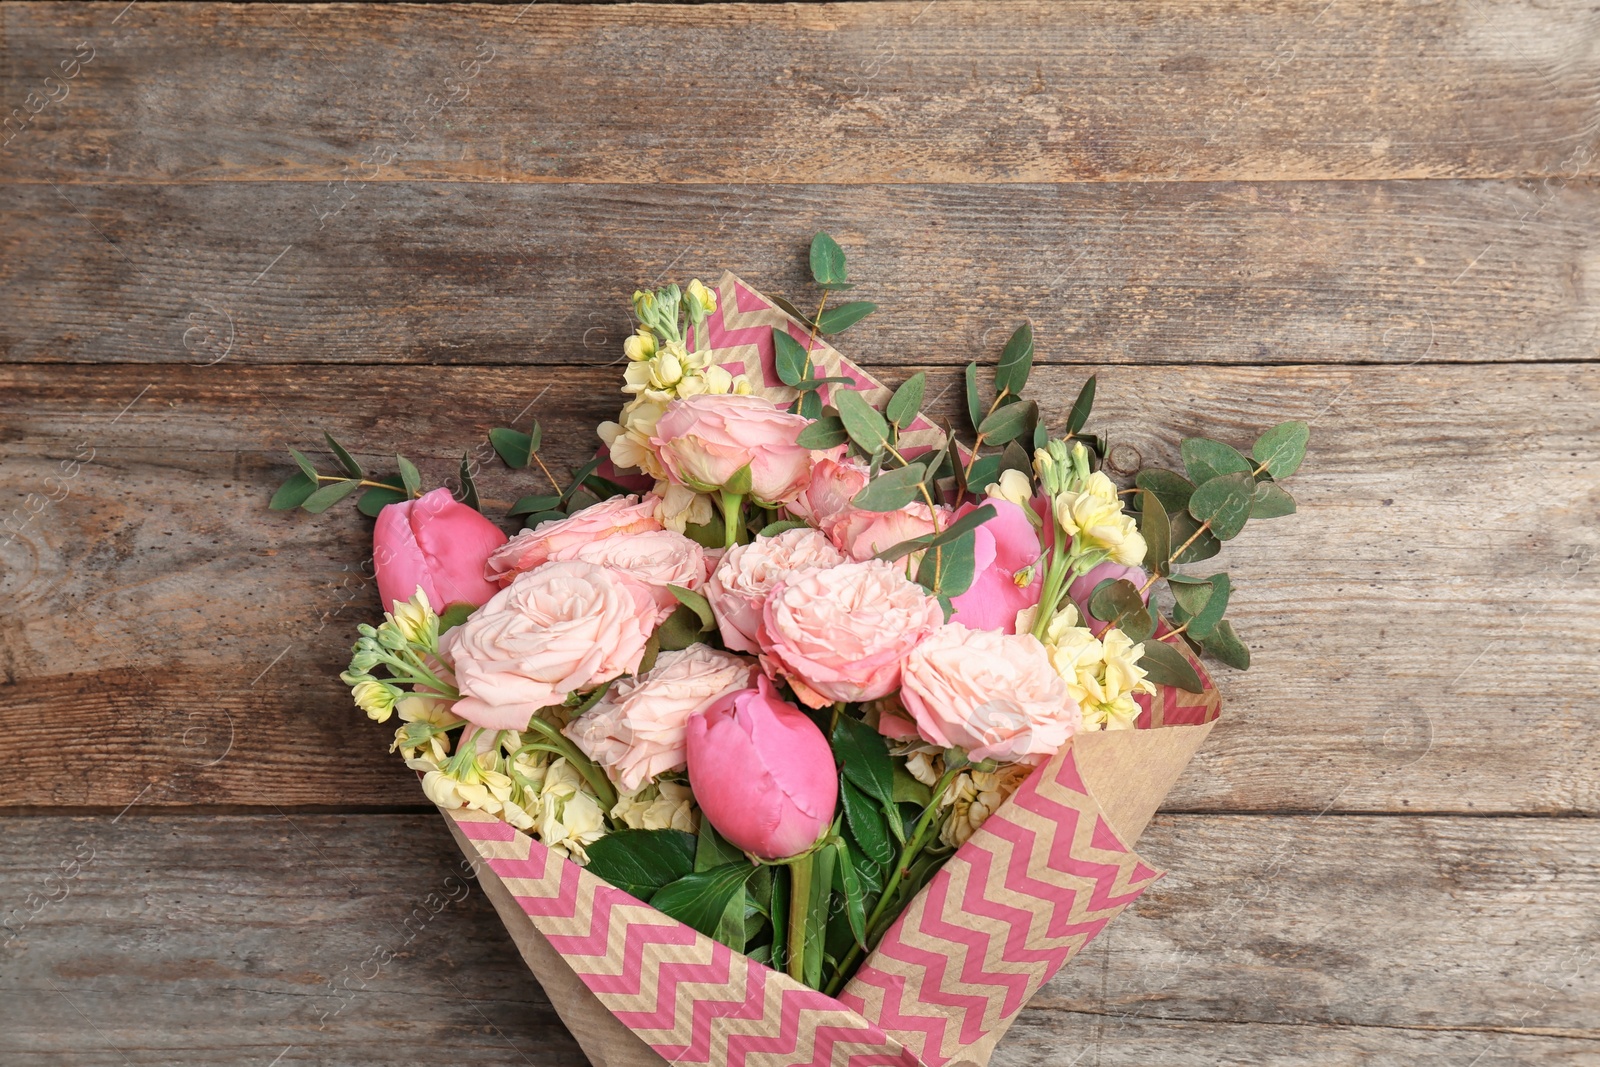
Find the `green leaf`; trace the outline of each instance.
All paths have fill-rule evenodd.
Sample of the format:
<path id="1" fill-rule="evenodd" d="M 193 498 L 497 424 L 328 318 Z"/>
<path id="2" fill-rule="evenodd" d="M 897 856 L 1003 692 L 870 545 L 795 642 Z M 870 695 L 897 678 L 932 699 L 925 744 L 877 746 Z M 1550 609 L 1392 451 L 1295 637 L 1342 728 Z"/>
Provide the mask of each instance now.
<path id="1" fill-rule="evenodd" d="M 659 626 L 655 632 L 661 650 L 666 651 L 681 650 L 701 641 L 703 633 L 701 619 L 698 613 L 688 606 L 680 604 Z"/>
<path id="2" fill-rule="evenodd" d="M 820 987 L 824 948 L 824 933 L 830 917 L 829 910 L 835 865 L 835 854 L 833 848 L 822 848 L 813 854 L 814 869 L 811 898 L 809 902 L 807 928 L 815 933 L 807 939 L 803 963 L 804 983 L 814 988 Z"/>
<path id="3" fill-rule="evenodd" d="M 1195 487 L 1188 479 L 1174 472 L 1159 468 L 1149 468 L 1140 471 L 1135 478 L 1135 485 L 1158 498 L 1170 517 L 1185 510 Z"/>
<path id="4" fill-rule="evenodd" d="M 826 309 L 817 320 L 818 332 L 826 336 L 832 336 L 843 332 L 877 310 L 878 305 L 864 300 L 846 303 Z"/>
<path id="5" fill-rule="evenodd" d="M 533 529 L 545 522 L 564 519 L 570 517 L 563 511 L 550 510 L 533 513 L 523 516 L 522 529 Z M 719 528 L 716 537 L 714 547 L 722 547 L 723 533 Z"/>
<path id="6" fill-rule="evenodd" d="M 747 463 L 731 474 L 721 488 L 723 492 L 740 496 L 747 496 L 753 489 L 753 473 L 751 464 Z"/>
<path id="7" fill-rule="evenodd" d="M 310 494 L 301 505 L 308 513 L 319 514 L 361 487 L 358 479 L 348 479 L 325 485 Z"/>
<path id="8" fill-rule="evenodd" d="M 1294 514 L 1298 508 L 1294 499 L 1283 487 L 1270 480 L 1256 481 L 1249 518 L 1255 519 L 1267 519 Z"/>
<path id="9" fill-rule="evenodd" d="M 524 469 L 530 464 L 535 447 L 533 436 L 510 428 L 495 428 L 490 430 L 488 436 L 492 446 L 503 462 L 513 469 Z"/>
<path id="10" fill-rule="evenodd" d="M 804 345 L 794 339 L 783 326 L 776 326 L 772 328 L 775 351 L 775 364 L 780 380 L 786 385 L 793 387 L 811 376 L 810 356 Z"/>
<path id="11" fill-rule="evenodd" d="M 770 538 L 793 529 L 806 528 L 809 524 L 802 520 L 787 519 L 773 522 L 765 526 L 758 532 L 758 536 Z"/>
<path id="12" fill-rule="evenodd" d="M 1153 492 L 1143 491 L 1144 499 L 1140 514 L 1139 526 L 1147 547 L 1144 566 L 1160 575 L 1165 575 L 1170 571 L 1171 535 L 1170 521 L 1161 500 Z"/>
<path id="13" fill-rule="evenodd" d="M 848 289 L 846 257 L 842 249 L 827 232 L 819 232 L 814 237 L 810 247 L 809 260 L 814 283 L 826 289 Z"/>
<path id="14" fill-rule="evenodd" d="M 998 480 L 1003 456 L 997 453 L 980 457 L 973 461 L 968 478 L 968 488 L 972 494 L 981 496 L 986 488 Z"/>
<path id="15" fill-rule="evenodd" d="M 936 535 L 930 534 L 910 539 L 877 553 L 876 558 L 893 561 L 913 552 L 949 543 L 995 517 L 997 512 L 993 504 L 984 504 L 949 525 Z"/>
<path id="16" fill-rule="evenodd" d="M 649 830 L 623 829 L 606 834 L 587 848 L 589 859 L 587 870 L 642 901 L 648 902 L 657 890 L 694 872 L 697 841 L 695 835 L 675 829 Z"/>
<path id="17" fill-rule="evenodd" d="M 572 482 L 561 495 L 560 499 L 563 504 L 569 501 L 584 483 L 586 479 L 596 471 L 602 461 L 601 457 L 597 456 L 587 462 L 574 473 Z M 465 465 L 465 456 L 462 463 Z"/>
<path id="18" fill-rule="evenodd" d="M 897 803 L 908 802 L 923 808 L 931 799 L 931 789 L 912 775 L 902 762 L 896 762 L 894 766 L 894 798 Z"/>
<path id="19" fill-rule="evenodd" d="M 920 495 L 920 488 L 926 475 L 926 468 L 921 462 L 915 462 L 905 467 L 886 472 L 871 480 L 852 498 L 852 504 L 860 509 L 876 512 L 888 512 L 897 510 L 912 502 Z"/>
<path id="20" fill-rule="evenodd" d="M 383 487 L 371 487 L 359 498 L 357 508 L 364 515 L 375 518 L 383 508 L 390 504 L 403 502 L 411 498 L 405 492 Z"/>
<path id="21" fill-rule="evenodd" d="M 532 514 L 539 512 L 554 511 L 560 507 L 562 500 L 561 495 L 551 494 L 541 494 L 520 497 L 508 512 L 508 517 Z"/>
<path id="22" fill-rule="evenodd" d="M 1097 584 L 1091 593 L 1089 600 L 1090 611 L 1098 620 L 1115 625 L 1120 618 L 1144 610 L 1145 605 L 1138 586 L 1126 579 L 1108 579 Z"/>
<path id="23" fill-rule="evenodd" d="M 849 715 L 841 715 L 833 730 L 831 741 L 832 750 L 845 778 L 865 793 L 887 808 L 894 804 L 893 775 L 893 764 L 888 752 L 886 739 L 866 723 Z"/>
<path id="24" fill-rule="evenodd" d="M 800 397 L 798 403 L 798 412 L 806 418 L 815 421 L 823 415 L 823 406 L 820 391 L 806 391 Z"/>
<path id="25" fill-rule="evenodd" d="M 812 325 L 807 314 L 786 298 L 775 295 L 769 297 L 775 305 L 800 322 L 809 330 Z"/>
<path id="26" fill-rule="evenodd" d="M 351 478 L 360 479 L 366 475 L 361 466 L 347 450 L 328 433 L 324 432 L 325 439 L 339 461 L 345 472 Z"/>
<path id="27" fill-rule="evenodd" d="M 1213 592 L 1213 587 L 1210 580 L 1186 575 L 1174 574 L 1167 578 L 1178 609 L 1192 616 L 1203 611 Z"/>
<path id="28" fill-rule="evenodd" d="M 965 369 L 965 389 L 968 413 L 971 426 L 975 432 L 983 420 L 983 405 L 979 394 L 978 381 L 978 366 L 976 362 L 969 362 Z"/>
<path id="29" fill-rule="evenodd" d="M 1275 479 L 1285 478 L 1296 472 L 1303 461 L 1309 440 L 1309 425 L 1300 421 L 1287 421 L 1274 426 L 1259 437 L 1252 447 L 1252 457 Z"/>
<path id="30" fill-rule="evenodd" d="M 696 847 L 694 853 L 693 869 L 697 871 L 709 870 L 726 864 L 745 861 L 744 853 L 726 841 L 715 829 L 708 820 L 702 817 Z"/>
<path id="31" fill-rule="evenodd" d="M 1201 561 L 1215 556 L 1221 551 L 1221 542 L 1207 530 L 1197 533 L 1201 524 L 1187 510 L 1175 512 L 1168 510 L 1172 528 L 1171 537 L 1175 549 L 1171 564 L 1177 565 Z M 1182 551 L 1176 551 L 1177 546 L 1186 546 Z"/>
<path id="32" fill-rule="evenodd" d="M 850 436 L 842 420 L 835 416 L 823 416 L 814 420 L 801 431 L 796 440 L 801 447 L 820 450 L 832 448 L 849 440 Z"/>
<path id="33" fill-rule="evenodd" d="M 315 482 L 319 481 L 319 473 L 310 460 L 302 453 L 290 447 L 289 452 L 301 470 L 311 481 Z"/>
<path id="34" fill-rule="evenodd" d="M 835 390 L 833 400 L 843 424 L 854 442 L 869 455 L 882 451 L 889 442 L 889 427 L 882 414 L 872 407 L 860 392 L 852 389 Z"/>
<path id="35" fill-rule="evenodd" d="M 302 471 L 297 471 L 275 492 L 269 504 L 269 510 L 290 510 L 300 507 L 308 497 L 316 491 L 317 482 Z"/>
<path id="36" fill-rule="evenodd" d="M 745 914 L 747 909 L 747 895 L 745 886 L 740 886 L 732 894 L 719 920 L 713 938 L 741 953 L 744 949 L 746 940 L 747 927 Z"/>
<path id="37" fill-rule="evenodd" d="M 700 593 L 670 583 L 666 586 L 670 593 L 681 605 L 690 609 L 699 617 L 701 624 L 701 632 L 708 632 L 716 628 L 716 621 L 707 598 Z"/>
<path id="38" fill-rule="evenodd" d="M 836 870 L 846 901 L 846 912 L 851 931 L 858 945 L 866 949 L 866 907 L 865 892 L 852 864 L 849 851 L 841 840 L 834 843 Z"/>
<path id="39" fill-rule="evenodd" d="M 689 873 L 656 889 L 649 902 L 656 909 L 713 938 L 729 903 L 755 871 L 756 867 L 747 861 L 723 865 L 706 871 Z"/>
<path id="40" fill-rule="evenodd" d="M 476 605 L 465 601 L 449 603 L 445 611 L 439 614 L 439 633 L 441 634 L 465 622 L 476 609 Z"/>
<path id="41" fill-rule="evenodd" d="M 1192 693 L 1203 692 L 1203 686 L 1197 672 L 1177 648 L 1158 640 L 1145 640 L 1143 644 L 1143 651 L 1138 664 L 1146 673 L 1148 679 L 1155 684 L 1176 687 Z"/>
<path id="42" fill-rule="evenodd" d="M 1189 510 L 1192 515 L 1203 522 L 1210 521 L 1210 532 L 1220 540 L 1225 541 L 1238 535 L 1248 520 L 1252 504 L 1255 483 L 1248 471 L 1217 476 L 1199 486 L 1190 499 Z"/>
<path id="43" fill-rule="evenodd" d="M 1031 371 L 1034 357 L 1034 341 L 1031 323 L 1025 322 L 1014 332 L 1005 345 L 995 372 L 994 384 L 997 392 L 1020 398 Z"/>
<path id="44" fill-rule="evenodd" d="M 458 471 L 462 490 L 461 502 L 475 510 L 481 510 L 477 490 L 472 476 L 470 454 L 464 450 Z"/>
<path id="45" fill-rule="evenodd" d="M 850 853 L 852 865 L 866 892 L 875 900 L 883 888 L 883 868 L 888 864 L 879 864 L 865 854 L 859 842 L 852 835 L 846 835 L 844 841 Z"/>
<path id="46" fill-rule="evenodd" d="M 1183 439 L 1180 451 L 1189 478 L 1197 486 L 1225 474 L 1253 471 L 1253 465 L 1235 449 L 1225 443 L 1203 438 Z"/>
<path id="47" fill-rule="evenodd" d="M 1076 435 L 1082 431 L 1091 413 L 1095 397 L 1097 377 L 1092 374 L 1082 387 L 1069 412 L 1066 428 L 1067 436 Z"/>
<path id="48" fill-rule="evenodd" d="M 856 381 L 854 378 L 842 376 L 834 377 L 812 378 L 801 381 L 794 387 L 804 392 L 817 390 L 826 385 L 840 384 L 854 387 Z"/>
<path id="49" fill-rule="evenodd" d="M 975 534 L 967 532 L 948 544 L 938 548 L 930 549 L 924 554 L 915 579 L 934 595 L 945 597 L 956 597 L 967 591 L 975 577 Z"/>
<path id="50" fill-rule="evenodd" d="M 415 495 L 421 493 L 422 481 L 420 473 L 414 464 L 403 456 L 397 455 L 396 458 L 403 485 L 408 494 Z"/>
<path id="51" fill-rule="evenodd" d="M 895 853 L 884 814 L 878 803 L 850 781 L 848 777 L 842 777 L 840 785 L 841 802 L 851 834 L 863 853 L 879 864 L 892 863 Z"/>
<path id="52" fill-rule="evenodd" d="M 1013 404 L 1003 405 L 983 420 L 979 427 L 979 431 L 988 443 L 998 445 L 1012 440 L 1028 432 L 1037 420 L 1037 404 L 1031 400 Z"/>
<path id="53" fill-rule="evenodd" d="M 1031 479 L 1034 473 L 1029 452 L 1016 441 L 1008 442 L 1002 453 L 1001 458 L 1000 472 L 1003 473 L 1007 470 L 1015 470 L 1027 476 Z"/>
<path id="54" fill-rule="evenodd" d="M 1174 589 L 1176 602 L 1174 620 L 1181 624 L 1187 624 L 1186 633 L 1196 640 L 1204 640 L 1211 635 L 1225 614 L 1231 594 L 1231 583 L 1227 573 L 1217 573 L 1206 580 L 1210 591 L 1198 608 L 1190 608 Z"/>
<path id="55" fill-rule="evenodd" d="M 1240 670 L 1247 670 L 1250 664 L 1250 651 L 1233 629 L 1231 622 L 1223 620 L 1209 638 L 1201 642 L 1204 651 L 1222 663 Z"/>
<path id="56" fill-rule="evenodd" d="M 926 372 L 919 372 L 909 378 L 896 389 L 886 408 L 886 417 L 891 424 L 902 430 L 914 420 L 919 412 L 924 398 L 927 378 Z"/>

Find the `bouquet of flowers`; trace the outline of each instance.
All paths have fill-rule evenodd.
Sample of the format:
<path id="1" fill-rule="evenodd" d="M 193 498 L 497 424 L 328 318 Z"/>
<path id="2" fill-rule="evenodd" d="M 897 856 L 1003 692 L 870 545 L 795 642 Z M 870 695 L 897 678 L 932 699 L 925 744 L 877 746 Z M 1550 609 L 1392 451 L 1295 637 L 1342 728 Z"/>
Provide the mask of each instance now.
<path id="1" fill-rule="evenodd" d="M 1214 556 L 1248 521 L 1295 511 L 1281 481 L 1301 465 L 1309 433 L 1303 422 L 1273 426 L 1245 453 L 1208 438 L 1182 442 L 1183 473 L 1146 468 L 1124 486 L 1105 469 L 1106 441 L 1086 431 L 1097 384 L 1091 376 L 1056 430 L 1024 395 L 1035 348 L 1029 325 L 1012 334 L 985 389 L 976 363 L 965 369 L 968 436 L 923 416 L 924 373 L 889 391 L 842 357 L 827 340 L 875 311 L 871 302 L 828 303 L 850 286 L 840 245 L 819 233 L 809 251 L 821 302 L 813 315 L 733 278 L 636 293 L 620 415 L 598 428 L 603 449 L 561 485 L 540 457 L 541 427 L 494 429 L 489 441 L 512 469 L 539 468 L 552 489 L 517 501 L 515 537 L 482 516 L 466 459 L 459 490 L 424 489 L 417 466 L 400 457 L 395 479 L 370 478 L 347 449 L 327 438 L 340 473 L 324 475 L 305 454 L 271 506 L 318 512 L 361 490 L 360 510 L 375 517 L 374 564 L 385 620 L 361 627 L 344 680 L 371 719 L 400 718 L 392 743 L 441 809 L 552 1001 L 596 1063 L 982 1063 L 1031 993 L 1159 875 L 1130 848 L 1220 710 L 1200 654 L 1243 670 L 1250 654 L 1226 618 L 1231 579 L 1176 569 Z"/>

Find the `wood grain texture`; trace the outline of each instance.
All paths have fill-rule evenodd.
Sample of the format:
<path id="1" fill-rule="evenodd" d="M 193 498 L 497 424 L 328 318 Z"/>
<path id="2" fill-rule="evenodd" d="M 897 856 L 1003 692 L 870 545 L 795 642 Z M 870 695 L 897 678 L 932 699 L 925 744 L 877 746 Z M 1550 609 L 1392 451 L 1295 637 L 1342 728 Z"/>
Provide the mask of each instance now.
<path id="1" fill-rule="evenodd" d="M 1547 176 L 1597 173 L 1600 75 L 1594 61 L 1600 16 L 1584 1 L 1367 5 L 1356 0 L 1275 0 L 1265 3 L 910 3 L 690 6 L 359 6 L 176 4 L 6 4 L 4 100 L 30 122 L 8 145 L 7 170 L 25 181 L 341 179 L 609 182 L 969 182 Z M 94 57 L 33 116 L 45 80 L 86 41 Z"/>
<path id="2" fill-rule="evenodd" d="M 996 1067 L 1063 1063 L 1212 1065 L 1222 1063 L 1585 1064 L 1600 1047 L 1600 987 L 1592 980 L 1600 920 L 1590 905 L 1600 887 L 1600 825 L 1593 820 L 1344 817 L 1160 816 L 1140 843 L 1143 855 L 1176 868 L 1036 997 L 996 1055 Z M 399 816 L 32 818 L 7 821 L 13 859 L 0 872 L 8 1023 L 0 1032 L 0 1056 L 8 1065 L 257 1063 L 386 1064 L 582 1064 L 476 884 L 463 880 L 457 851 L 436 814 Z"/>
<path id="3" fill-rule="evenodd" d="M 542 487 L 536 476 L 505 472 L 483 441 L 487 428 L 537 413 L 558 471 L 586 456 L 593 426 L 617 408 L 617 368 L 284 368 L 13 366 L 4 372 L 3 514 L 11 515 L 0 593 L 11 607 L 0 642 L 7 683 L 0 709 L 15 755 L 0 800 L 7 807 L 161 805 L 416 805 L 417 787 L 386 749 L 389 729 L 365 722 L 335 679 L 355 625 L 378 611 L 362 562 L 371 524 L 346 505 L 321 517 L 267 513 L 266 497 L 292 470 L 284 448 L 318 449 L 324 427 L 379 465 L 396 449 L 418 458 L 430 480 L 452 476 L 463 449 L 476 449 L 489 512 Z M 1232 615 L 1257 654 L 1251 673 L 1223 671 L 1224 721 L 1168 804 L 1186 810 L 1600 812 L 1600 733 L 1589 702 L 1600 641 L 1596 506 L 1600 491 L 1600 372 L 1591 365 L 1103 369 L 1095 425 L 1113 434 L 1115 463 L 1174 465 L 1177 439 L 1198 433 L 1247 444 L 1257 429 L 1288 417 L 1313 421 L 1313 451 L 1293 487 L 1303 506 L 1297 517 L 1252 525 L 1216 562 L 1238 578 Z M 1087 368 L 1039 367 L 1032 389 L 1058 425 Z M 954 416 L 956 373 L 935 371 L 932 410 Z M 63 760 L 95 772 L 62 774 Z"/>
<path id="4" fill-rule="evenodd" d="M 847 246 L 858 295 L 883 309 L 848 334 L 849 349 L 870 366 L 993 358 L 1018 321 L 1031 317 L 1043 357 L 1084 362 L 1254 363 L 1575 360 L 1600 357 L 1600 181 L 1518 184 L 1483 182 L 1130 184 L 1086 186 L 671 187 L 396 184 L 365 187 L 342 213 L 317 221 L 330 204 L 322 187 L 286 184 L 0 187 L 0 203 L 14 223 L 0 231 L 0 279 L 9 312 L 0 323 L 0 359 L 43 362 L 523 364 L 615 360 L 634 287 L 732 270 L 766 290 L 810 301 L 815 292 L 803 270 L 807 234 L 827 228 Z"/>

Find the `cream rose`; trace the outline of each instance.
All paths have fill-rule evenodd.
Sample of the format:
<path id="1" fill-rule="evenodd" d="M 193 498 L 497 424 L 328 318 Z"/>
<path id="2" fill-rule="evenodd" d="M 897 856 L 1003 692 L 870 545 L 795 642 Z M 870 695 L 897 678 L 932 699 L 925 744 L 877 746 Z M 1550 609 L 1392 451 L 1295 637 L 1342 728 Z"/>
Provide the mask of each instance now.
<path id="1" fill-rule="evenodd" d="M 667 529 L 596 540 L 578 548 L 572 558 L 621 571 L 650 588 L 659 610 L 656 622 L 663 621 L 680 604 L 667 587 L 671 585 L 698 591 L 705 584 L 708 566 L 702 546 L 682 534 Z"/>
<path id="2" fill-rule="evenodd" d="M 722 694 L 749 686 L 754 664 L 749 660 L 696 643 L 683 650 L 663 652 L 651 669 L 640 677 L 619 682 L 586 713 L 568 725 L 565 732 L 588 756 L 605 768 L 625 793 L 634 793 L 659 774 L 685 768 L 686 723 L 690 717 L 705 710 Z"/>
<path id="3" fill-rule="evenodd" d="M 572 693 L 591 689 L 637 668 L 658 614 L 650 589 L 624 573 L 576 560 L 551 563 L 519 576 L 462 624 L 441 638 L 441 654 L 452 664 L 462 697 L 451 710 L 457 715 L 487 729 L 525 729 L 531 716 L 541 708 L 562 703 Z"/>
<path id="4" fill-rule="evenodd" d="M 488 557 L 484 572 L 489 581 L 507 582 L 518 574 L 529 571 L 548 562 L 572 559 L 585 545 L 613 537 L 661 530 L 662 526 L 655 516 L 656 502 L 653 497 L 619 496 L 595 504 L 564 519 L 546 521 L 533 529 L 522 531 Z"/>
<path id="5" fill-rule="evenodd" d="M 939 603 L 910 581 L 892 564 L 879 559 L 802 572 L 773 588 L 763 608 L 761 643 L 763 659 L 771 669 L 786 676 L 800 699 L 814 708 L 836 701 L 862 701 L 884 697 L 899 686 L 902 659 L 944 621 Z"/>
<path id="6" fill-rule="evenodd" d="M 728 549 L 706 585 L 705 593 L 715 614 L 724 643 L 732 650 L 754 653 L 759 652 L 759 636 L 764 603 L 772 587 L 802 571 L 835 565 L 844 561 L 844 555 L 821 533 L 809 528 L 797 528 Z"/>
<path id="7" fill-rule="evenodd" d="M 962 747 L 972 760 L 1037 763 L 1054 754 L 1079 728 L 1082 716 L 1042 644 L 1029 634 L 1012 635 L 969 629 L 956 622 L 945 625 L 911 651 L 904 664 L 901 698 L 924 740 L 945 748 Z"/>

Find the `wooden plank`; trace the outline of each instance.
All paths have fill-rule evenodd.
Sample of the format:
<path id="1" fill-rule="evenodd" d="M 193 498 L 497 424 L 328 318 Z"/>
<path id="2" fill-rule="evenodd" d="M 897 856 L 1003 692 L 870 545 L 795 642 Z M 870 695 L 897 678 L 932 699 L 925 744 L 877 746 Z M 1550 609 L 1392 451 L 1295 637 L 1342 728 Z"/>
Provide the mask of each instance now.
<path id="1" fill-rule="evenodd" d="M 1600 988 L 1593 980 L 1600 825 L 1583 819 L 1160 816 L 1141 843 L 1146 857 L 1173 870 L 1042 991 L 998 1051 L 997 1067 L 1035 1063 L 1173 1064 L 1386 1062 L 1499 1065 L 1592 1063 L 1599 1038 Z M 248 1062 L 359 1064 L 581 1062 L 477 887 L 461 880 L 458 855 L 437 815 L 387 816 L 37 818 L 7 820 L 8 862 L 0 872 L 0 900 L 6 901 L 8 1023 L 0 1032 L 0 1056 L 8 1065 Z"/>
<path id="2" fill-rule="evenodd" d="M 505 473 L 483 442 L 486 429 L 535 412 L 545 422 L 549 459 L 559 472 L 588 454 L 593 426 L 616 411 L 616 368 L 234 368 L 13 366 L 4 372 L 0 516 L 9 516 L 0 592 L 9 607 L 0 640 L 5 682 L 0 712 L 14 754 L 0 802 L 11 807 L 148 805 L 417 805 L 416 785 L 386 749 L 389 730 L 362 719 L 336 679 L 355 625 L 378 611 L 363 569 L 370 524 L 347 505 L 320 517 L 267 513 L 269 492 L 292 471 L 285 447 L 318 448 L 325 427 L 377 464 L 396 449 L 416 457 L 431 480 L 449 477 L 466 447 L 484 462 L 481 486 L 491 513 L 540 486 L 537 476 Z M 1592 364 L 1469 367 L 1104 368 L 1095 425 L 1113 432 L 1117 463 L 1175 464 L 1178 437 L 1196 433 L 1247 443 L 1256 429 L 1288 417 L 1314 421 L 1313 453 L 1293 486 L 1303 505 L 1298 517 L 1251 526 L 1217 562 L 1239 577 L 1233 616 L 1256 653 L 1251 673 L 1223 672 L 1225 719 L 1168 804 L 1186 810 L 1600 812 L 1600 724 L 1588 708 L 1600 638 L 1594 510 L 1600 468 L 1600 376 Z M 1033 386 L 1057 426 L 1087 369 L 1040 367 Z M 932 409 L 954 419 L 954 371 L 935 370 Z"/>
<path id="3" fill-rule="evenodd" d="M 6 4 L 4 99 L 15 108 L 6 168 L 24 181 L 401 180 L 671 182 L 991 182 L 1438 177 L 1535 177 L 1597 173 L 1600 72 L 1592 61 L 1596 14 L 1583 0 L 1373 6 L 1353 0 L 1276 0 L 1252 5 L 991 2 L 688 6 L 332 6 L 245 4 Z"/>
<path id="4" fill-rule="evenodd" d="M 992 359 L 1016 322 L 1031 316 L 1044 357 L 1084 362 L 1281 363 L 1595 359 L 1600 341 L 1600 271 L 1593 270 L 1600 183 L 1399 182 L 962 187 L 755 187 L 521 186 L 399 183 L 368 188 L 320 230 L 316 214 L 326 208 L 320 187 L 282 183 L 157 186 L 0 187 L 0 200 L 15 221 L 0 234 L 0 284 L 9 295 L 0 348 L 8 361 L 263 362 L 525 364 L 531 360 L 607 363 L 617 358 L 634 287 L 732 270 L 758 285 L 808 301 L 815 293 L 802 264 L 810 233 L 828 228 L 847 246 L 859 294 L 884 308 L 848 335 L 852 350 L 877 364 Z"/>

